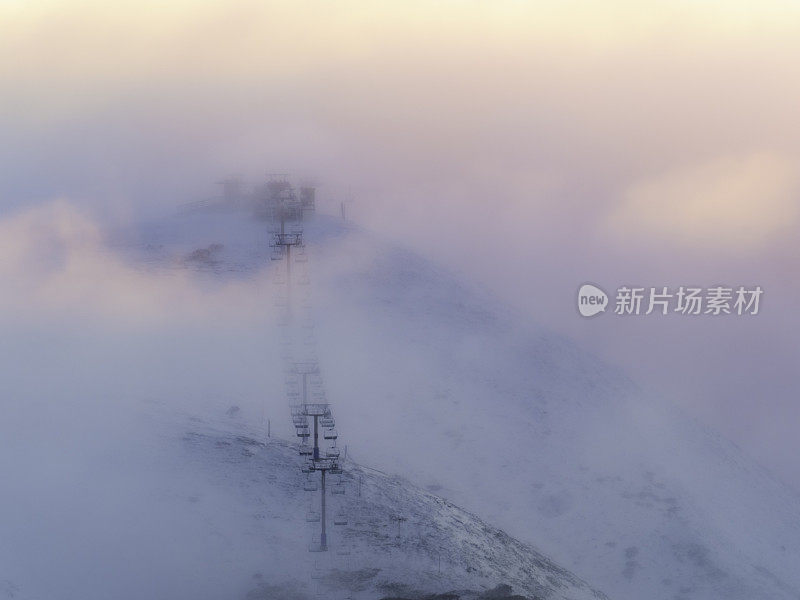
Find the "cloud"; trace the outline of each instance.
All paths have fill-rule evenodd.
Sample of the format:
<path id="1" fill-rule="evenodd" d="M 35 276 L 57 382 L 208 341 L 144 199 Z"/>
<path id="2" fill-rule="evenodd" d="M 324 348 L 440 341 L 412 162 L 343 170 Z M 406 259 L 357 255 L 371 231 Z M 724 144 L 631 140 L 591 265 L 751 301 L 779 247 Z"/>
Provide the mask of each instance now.
<path id="1" fill-rule="evenodd" d="M 211 285 L 203 284 L 187 270 L 176 269 L 167 276 L 142 269 L 108 246 L 106 234 L 98 223 L 66 200 L 58 200 L 21 211 L 0 221 L 0 306 L 9 314 L 27 314 L 39 318 L 45 315 L 63 314 L 138 321 L 169 318 L 179 320 L 229 317 L 242 319 L 265 315 L 264 301 L 267 278 L 258 276 L 248 279 Z M 172 260 L 179 262 L 183 257 L 175 256 Z"/>
<path id="2" fill-rule="evenodd" d="M 655 332 L 604 330 L 601 318 L 590 329 L 576 319 L 572 297 L 580 281 L 640 281 L 645 284 L 727 281 L 767 285 L 770 305 L 747 336 L 770 339 L 775 349 L 758 357 L 767 366 L 780 359 L 795 286 L 797 236 L 781 234 L 796 222 L 791 197 L 793 156 L 800 156 L 800 121 L 793 119 L 800 94 L 797 2 L 589 2 L 429 2 L 190 0 L 103 3 L 95 0 L 0 1 L 0 165 L 0 198 L 5 206 L 25 206 L 49 197 L 96 198 L 91 215 L 106 213 L 110 199 L 146 213 L 211 193 L 211 181 L 231 171 L 261 182 L 267 169 L 314 177 L 320 184 L 320 206 L 353 196 L 347 215 L 455 268 L 535 318 L 583 337 L 582 342 L 642 373 L 656 372 L 672 380 L 693 366 L 675 362 L 676 355 L 701 365 L 708 398 L 732 373 L 752 372 L 732 350 L 714 373 L 705 363 L 702 343 Z M 97 312 L 105 321 L 230 318 L 263 310 L 257 281 L 208 286 L 186 271 L 160 278 L 135 268 L 110 248 L 96 221 L 69 204 L 20 213 L 3 223 L 0 307 L 11 313 Z M 796 386 L 789 366 L 774 383 L 788 403 Z M 740 393 L 738 407 L 771 414 L 774 407 Z M 712 345 L 720 336 L 704 321 L 705 339 Z M 780 325 L 766 329 L 771 314 Z M 63 243 L 64 253 L 45 250 Z"/>
<path id="3" fill-rule="evenodd" d="M 724 253 L 737 250 L 749 252 L 762 246 L 771 238 L 787 231 L 797 221 L 800 190 L 800 165 L 797 160 L 775 154 L 760 153 L 741 156 L 720 158 L 702 164 L 679 168 L 633 184 L 625 191 L 622 202 L 615 208 L 603 225 L 618 240 L 625 242 L 652 238 L 682 247 L 710 249 L 717 248 Z"/>

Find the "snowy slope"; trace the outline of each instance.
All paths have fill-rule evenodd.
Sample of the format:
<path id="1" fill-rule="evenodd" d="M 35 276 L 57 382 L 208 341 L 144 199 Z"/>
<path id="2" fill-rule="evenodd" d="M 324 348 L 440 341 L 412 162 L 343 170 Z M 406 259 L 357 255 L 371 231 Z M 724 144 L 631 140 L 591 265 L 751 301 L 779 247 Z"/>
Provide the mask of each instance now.
<path id="1" fill-rule="evenodd" d="M 259 546 L 251 561 L 255 576 L 250 597 L 273 597 L 280 589 L 337 597 L 372 598 L 399 594 L 410 596 L 458 590 L 486 591 L 500 584 L 510 585 L 517 594 L 544 599 L 599 599 L 606 598 L 542 555 L 451 504 L 404 481 L 349 462 L 343 480 L 348 492 L 343 496 L 329 496 L 329 516 L 340 511 L 347 515 L 347 525 L 329 525 L 329 553 L 307 553 L 308 544 L 317 539 L 319 524 L 303 521 L 308 505 L 318 506 L 318 493 L 304 491 L 296 445 L 273 439 L 257 443 L 256 438 L 197 423 L 183 438 L 185 458 L 208 477 L 205 489 L 226 488 L 238 491 L 237 511 L 248 511 L 250 520 L 240 532 L 227 530 L 231 546 L 238 544 L 237 534 L 254 539 Z M 219 506 L 206 513 L 208 530 L 222 530 Z M 278 570 L 274 569 L 277 557 L 292 557 Z M 194 504 L 202 504 L 202 498 L 196 498 Z"/>
<path id="2" fill-rule="evenodd" d="M 644 397 L 621 372 L 598 361 L 562 337 L 526 324 L 484 295 L 465 288 L 454 277 L 413 254 L 380 241 L 354 227 L 321 218 L 309 232 L 321 362 L 343 436 L 350 441 L 352 456 L 389 472 L 400 473 L 538 547 L 614 597 L 627 599 L 800 598 L 800 502 L 797 495 L 740 453 L 736 447 L 657 400 Z M 214 261 L 199 267 L 222 276 L 258 276 L 267 241 L 261 225 L 236 216 L 189 215 L 143 231 L 149 245 L 168 244 L 173 230 L 182 232 L 185 251 L 215 243 L 225 245 Z M 139 242 L 142 257 L 153 255 Z"/>
<path id="3" fill-rule="evenodd" d="M 440 498 L 398 479 L 347 461 L 346 495 L 329 496 L 329 517 L 340 511 L 347 515 L 347 524 L 330 525 L 329 553 L 309 553 L 308 548 L 320 525 L 304 520 L 310 504 L 317 506 L 318 494 L 304 490 L 296 444 L 267 438 L 247 424 L 244 415 L 184 415 L 159 404 L 136 408 L 122 419 L 128 427 L 146 425 L 145 439 L 138 442 L 119 436 L 124 449 L 108 445 L 103 459 L 95 457 L 89 469 L 94 477 L 59 486 L 57 494 L 27 496 L 28 507 L 5 502 L 22 521 L 3 533 L 15 542 L 14 555 L 6 557 L 0 568 L 4 580 L 0 598 L 33 599 L 59 598 L 70 599 L 220 599 L 277 600 L 323 598 L 374 599 L 393 596 L 413 599 L 429 594 L 458 590 L 459 597 L 468 600 L 502 585 L 528 598 L 560 600 L 602 600 L 606 598 L 532 548 Z"/>

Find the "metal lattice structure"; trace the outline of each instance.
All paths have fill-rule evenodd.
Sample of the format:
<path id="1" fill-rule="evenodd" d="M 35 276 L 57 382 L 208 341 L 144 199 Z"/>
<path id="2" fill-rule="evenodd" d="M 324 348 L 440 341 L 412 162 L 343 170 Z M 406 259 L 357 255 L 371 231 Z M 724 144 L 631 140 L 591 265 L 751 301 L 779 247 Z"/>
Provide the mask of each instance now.
<path id="1" fill-rule="evenodd" d="M 325 403 L 303 403 L 292 407 L 292 417 L 296 430 L 297 436 L 301 438 L 300 453 L 305 459 L 300 471 L 307 475 L 304 490 L 313 492 L 320 491 L 320 508 L 318 513 L 311 509 L 307 515 L 307 522 L 320 522 L 320 531 L 319 544 L 308 548 L 312 551 L 328 551 L 327 526 L 327 497 L 328 475 L 341 475 L 343 471 L 339 463 L 339 454 L 336 445 L 337 433 L 329 405 Z M 347 520 L 344 511 L 340 509 L 334 516 L 334 525 L 347 525 Z M 344 493 L 344 485 L 340 478 L 331 491 L 333 495 Z M 320 483 L 318 487 L 314 478 L 316 473 L 320 474 L 319 479 Z M 326 448 L 326 442 L 332 442 Z"/>
<path id="2" fill-rule="evenodd" d="M 316 353 L 316 337 L 310 297 L 310 278 L 308 272 L 308 256 L 304 245 L 303 217 L 314 210 L 315 195 L 314 188 L 302 187 L 298 196 L 285 176 L 273 176 L 266 188 L 268 196 L 267 206 L 272 225 L 270 243 L 273 261 L 286 261 L 285 270 L 279 262 L 273 277 L 276 295 L 275 302 L 279 310 L 278 322 L 281 328 L 281 351 L 285 364 L 285 395 L 291 407 L 291 417 L 299 442 L 303 490 L 313 494 L 305 519 L 313 528 L 319 522 L 319 533 L 308 549 L 313 552 L 323 552 L 329 549 L 329 518 L 337 526 L 347 525 L 348 517 L 343 505 L 338 507 L 329 515 L 329 496 L 338 498 L 335 504 L 342 504 L 339 499 L 345 494 L 341 454 L 337 445 L 338 434 L 330 405 L 327 401 Z M 293 291 L 294 284 L 300 287 Z"/>

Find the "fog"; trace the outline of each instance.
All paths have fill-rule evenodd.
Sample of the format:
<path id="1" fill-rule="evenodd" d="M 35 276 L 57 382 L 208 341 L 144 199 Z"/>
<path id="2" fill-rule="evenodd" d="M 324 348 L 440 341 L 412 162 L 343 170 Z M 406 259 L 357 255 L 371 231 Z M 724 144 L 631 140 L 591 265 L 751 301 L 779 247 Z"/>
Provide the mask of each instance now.
<path id="1" fill-rule="evenodd" d="M 797 226 L 800 195 L 800 122 L 794 118 L 800 90 L 797 6 L 781 2 L 751 3 L 440 3 L 292 2 L 127 3 L 0 2 L 0 275 L 7 419 L 3 435 L 46 437 L 69 431 L 58 420 L 86 413 L 90 433 L 132 400 L 206 398 L 215 411 L 234 403 L 257 408 L 262 390 L 276 383 L 255 367 L 277 351 L 258 330 L 270 322 L 267 275 L 213 282 L 185 271 L 154 275 L 121 255 L 119 237 L 144 220 L 171 213 L 183 202 L 213 195 L 214 181 L 232 172 L 257 182 L 269 172 L 285 172 L 320 185 L 320 210 L 335 213 L 344 200 L 349 219 L 440 264 L 534 322 L 570 336 L 657 395 L 663 395 L 731 438 L 787 481 L 800 488 L 797 391 L 798 340 Z M 754 317 L 601 317 L 583 321 L 575 309 L 575 290 L 590 280 L 610 293 L 620 286 L 759 285 L 764 289 L 761 314 Z M 83 449 L 76 441 L 73 463 L 81 466 Z"/>

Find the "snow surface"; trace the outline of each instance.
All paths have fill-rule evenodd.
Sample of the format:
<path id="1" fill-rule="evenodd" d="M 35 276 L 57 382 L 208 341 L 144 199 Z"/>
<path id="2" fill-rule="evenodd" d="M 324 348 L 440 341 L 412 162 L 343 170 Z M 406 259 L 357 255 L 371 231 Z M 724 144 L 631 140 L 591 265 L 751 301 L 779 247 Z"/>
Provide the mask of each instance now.
<path id="1" fill-rule="evenodd" d="M 146 440 L 121 453 L 111 449 L 112 460 L 97 459 L 91 470 L 102 475 L 102 481 L 79 482 L 78 489 L 62 488 L 70 497 L 28 498 L 34 505 L 18 531 L 5 532 L 22 543 L 2 566 L 6 579 L 0 598 L 42 598 L 230 598 L 267 599 L 416 597 L 420 595 L 466 589 L 480 594 L 502 583 L 532 599 L 599 600 L 607 598 L 543 555 L 452 504 L 401 479 L 347 461 L 345 496 L 329 496 L 329 552 L 311 554 L 308 549 L 318 537 L 319 524 L 305 522 L 306 511 L 320 501 L 318 493 L 304 491 L 297 444 L 263 437 L 262 431 L 249 425 L 238 411 L 201 417 L 176 413 L 157 403 L 125 417 L 146 422 L 149 432 Z M 74 515 L 73 502 L 85 503 L 91 510 L 78 521 L 64 522 L 58 515 Z M 122 470 L 135 463 L 135 472 L 111 477 L 106 470 L 112 464 Z M 342 509 L 348 517 L 347 525 L 333 525 L 332 515 Z M 147 485 L 142 486 L 138 471 L 147 471 Z M 125 486 L 128 476 L 138 483 Z M 35 514 L 44 522 L 32 523 Z"/>

